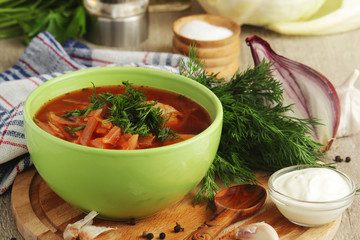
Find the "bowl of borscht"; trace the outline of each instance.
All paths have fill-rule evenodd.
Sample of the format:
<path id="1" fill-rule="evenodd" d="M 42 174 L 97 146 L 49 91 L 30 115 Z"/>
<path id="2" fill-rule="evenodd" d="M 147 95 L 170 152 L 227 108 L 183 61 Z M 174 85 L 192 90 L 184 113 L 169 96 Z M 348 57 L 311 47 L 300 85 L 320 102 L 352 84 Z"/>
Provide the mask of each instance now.
<path id="1" fill-rule="evenodd" d="M 70 204 L 85 212 L 97 211 L 100 218 L 112 220 L 123 220 L 143 218 L 153 215 L 179 201 L 196 187 L 205 175 L 213 161 L 217 151 L 220 139 L 223 114 L 221 102 L 209 89 L 194 80 L 172 73 L 153 69 L 133 67 L 102 67 L 81 70 L 59 76 L 41 85 L 32 92 L 25 101 L 24 112 L 25 135 L 30 156 L 39 174 L 55 193 Z"/>

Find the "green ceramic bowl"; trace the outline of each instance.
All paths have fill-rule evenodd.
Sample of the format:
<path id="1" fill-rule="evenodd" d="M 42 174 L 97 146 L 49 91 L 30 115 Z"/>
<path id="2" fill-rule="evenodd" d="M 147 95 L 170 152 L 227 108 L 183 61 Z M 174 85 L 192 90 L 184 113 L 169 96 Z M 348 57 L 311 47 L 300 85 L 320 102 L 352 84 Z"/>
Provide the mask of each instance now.
<path id="1" fill-rule="evenodd" d="M 179 201 L 199 183 L 211 165 L 217 151 L 220 139 L 223 113 L 221 103 L 212 92 L 202 85 L 188 78 L 167 72 L 143 68 L 129 67 L 107 67 L 105 68 L 93 68 L 69 73 L 55 78 L 41 85 L 30 94 L 25 102 L 24 113 L 25 134 L 30 155 L 38 172 L 55 193 L 72 205 L 86 212 L 93 210 L 98 211 L 101 218 L 116 220 L 123 220 L 150 216 Z M 93 82 L 96 86 L 115 85 L 127 80 L 135 85 L 141 85 L 164 89 L 185 95 L 202 105 L 209 113 L 213 123 L 200 134 L 188 140 L 168 146 L 142 150 L 106 150 L 77 145 L 52 136 L 38 127 L 33 120 L 34 115 L 42 105 L 53 98 L 68 92 L 86 87 L 91 87 Z"/>

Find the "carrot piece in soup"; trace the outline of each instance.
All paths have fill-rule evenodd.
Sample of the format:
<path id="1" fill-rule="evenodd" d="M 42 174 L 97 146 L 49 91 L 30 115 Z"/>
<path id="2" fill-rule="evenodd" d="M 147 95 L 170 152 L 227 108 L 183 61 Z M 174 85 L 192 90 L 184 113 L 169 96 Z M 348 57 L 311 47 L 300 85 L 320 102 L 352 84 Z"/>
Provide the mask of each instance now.
<path id="1" fill-rule="evenodd" d="M 49 119 L 52 123 L 56 123 L 64 125 L 73 126 L 77 125 L 80 123 L 77 121 L 71 121 L 61 117 L 57 116 L 54 112 L 50 112 L 49 115 Z"/>
<path id="2" fill-rule="evenodd" d="M 74 136 L 79 138 L 82 134 L 83 130 L 80 130 L 72 132 L 74 133 Z"/>
<path id="3" fill-rule="evenodd" d="M 130 148 L 129 143 L 129 139 L 130 139 L 132 135 L 131 133 L 127 133 L 123 135 L 122 135 L 118 142 L 117 141 L 118 147 L 119 145 L 122 149 L 126 149 L 125 150 Z"/>
<path id="4" fill-rule="evenodd" d="M 96 138 L 90 141 L 90 146 L 97 147 L 95 148 L 107 149 L 107 143 L 106 145 L 103 141 L 103 138 Z"/>
<path id="5" fill-rule="evenodd" d="M 103 111 L 103 109 L 99 109 L 91 111 L 87 114 L 87 117 L 96 117 L 100 118 Z"/>
<path id="6" fill-rule="evenodd" d="M 109 131 L 109 130 L 101 126 L 101 124 L 99 124 L 96 129 L 95 131 L 97 134 L 105 136 Z"/>
<path id="7" fill-rule="evenodd" d="M 136 148 L 137 147 L 138 137 L 139 139 L 139 134 L 135 134 L 131 136 L 128 141 L 129 145 L 129 150 L 132 150 Z"/>
<path id="8" fill-rule="evenodd" d="M 138 138 L 138 142 L 139 146 L 144 147 L 148 147 L 152 145 L 155 139 L 155 136 L 151 135 L 153 134 L 148 134 L 150 135 L 146 137 L 140 137 Z"/>
<path id="9" fill-rule="evenodd" d="M 55 136 L 59 137 L 63 139 L 65 139 L 65 136 L 61 130 L 61 128 L 60 128 L 51 122 L 49 120 L 48 124 L 55 133 Z"/>
<path id="10" fill-rule="evenodd" d="M 113 124 L 110 121 L 106 120 L 101 120 L 101 124 L 98 124 L 98 125 L 95 132 L 100 135 L 105 136 L 109 131 L 109 130 L 113 128 Z"/>
<path id="11" fill-rule="evenodd" d="M 123 135 L 122 135 L 120 140 L 123 142 L 127 141 L 126 142 L 130 139 L 130 137 L 133 135 L 131 133 L 127 133 Z"/>
<path id="12" fill-rule="evenodd" d="M 122 149 L 127 150 L 132 150 L 137 148 L 137 144 L 139 136 L 139 134 L 133 134 L 135 135 L 131 135 L 131 137 L 126 141 L 121 144 Z"/>
<path id="13" fill-rule="evenodd" d="M 42 129 L 52 135 L 57 136 L 55 131 L 50 125 L 45 123 L 38 120 L 36 120 L 36 124 Z"/>
<path id="14" fill-rule="evenodd" d="M 117 143 L 121 136 L 121 130 L 118 126 L 114 126 L 104 137 L 102 141 L 105 143 L 115 145 Z"/>
<path id="15" fill-rule="evenodd" d="M 104 120 L 101 122 L 101 126 L 104 128 L 108 129 L 108 130 L 112 128 L 113 126 L 113 125 L 110 121 L 106 120 Z"/>
<path id="16" fill-rule="evenodd" d="M 82 145 L 88 145 L 90 140 L 91 140 L 93 133 L 95 130 L 97 126 L 98 122 L 94 117 L 89 117 L 85 127 L 82 134 L 79 139 L 79 143 Z"/>

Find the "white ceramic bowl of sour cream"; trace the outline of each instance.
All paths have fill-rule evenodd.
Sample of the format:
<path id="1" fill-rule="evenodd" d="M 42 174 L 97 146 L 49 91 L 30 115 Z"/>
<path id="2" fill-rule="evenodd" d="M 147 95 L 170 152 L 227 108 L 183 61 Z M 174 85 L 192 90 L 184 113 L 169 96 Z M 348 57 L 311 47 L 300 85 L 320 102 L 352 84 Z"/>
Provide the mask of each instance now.
<path id="1" fill-rule="evenodd" d="M 290 221 L 298 225 L 309 227 L 320 226 L 331 222 L 340 217 L 344 210 L 351 206 L 356 190 L 356 185 L 347 175 L 333 168 L 325 166 L 296 165 L 279 170 L 271 175 L 268 182 L 269 196 L 282 214 Z"/>

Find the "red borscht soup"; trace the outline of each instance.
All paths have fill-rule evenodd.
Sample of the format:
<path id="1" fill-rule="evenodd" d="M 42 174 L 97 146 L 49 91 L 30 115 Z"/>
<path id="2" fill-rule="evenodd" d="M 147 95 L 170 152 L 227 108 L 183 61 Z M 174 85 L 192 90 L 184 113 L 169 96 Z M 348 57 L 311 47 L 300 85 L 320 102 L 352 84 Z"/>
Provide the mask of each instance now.
<path id="1" fill-rule="evenodd" d="M 173 144 L 188 139 L 205 130 L 211 123 L 210 117 L 206 110 L 196 102 L 182 95 L 168 91 L 146 87 L 135 87 L 128 83 L 122 85 L 87 88 L 67 93 L 48 102 L 36 113 L 34 120 L 38 126 L 47 132 L 57 137 L 76 144 L 105 149 L 118 149 L 127 150 L 153 148 Z"/>

